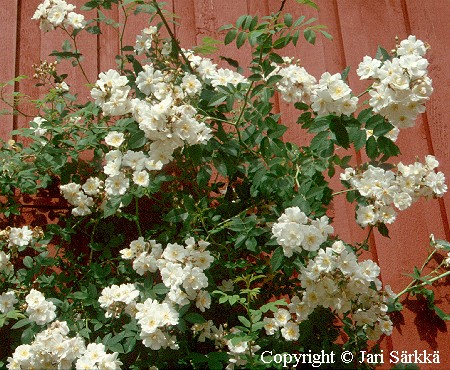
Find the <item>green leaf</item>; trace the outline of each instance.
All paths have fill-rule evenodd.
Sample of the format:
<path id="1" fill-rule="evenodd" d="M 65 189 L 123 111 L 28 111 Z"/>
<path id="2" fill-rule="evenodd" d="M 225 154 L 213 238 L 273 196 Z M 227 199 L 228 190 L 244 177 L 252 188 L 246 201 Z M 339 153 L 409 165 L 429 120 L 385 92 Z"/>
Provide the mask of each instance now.
<path id="1" fill-rule="evenodd" d="M 254 237 L 250 237 L 245 240 L 245 245 L 247 249 L 253 252 L 257 251 L 256 250 L 257 245 L 257 241 Z"/>
<path id="2" fill-rule="evenodd" d="M 382 116 L 378 114 L 374 115 L 371 115 L 370 111 L 363 117 L 367 117 L 365 128 L 369 130 L 373 130 L 376 126 L 384 122 L 385 120 L 386 119 Z M 365 121 L 358 117 L 358 119 L 359 120 L 363 122 Z M 361 115 L 364 112 L 361 112 L 360 117 Z"/>
<path id="3" fill-rule="evenodd" d="M 222 26 L 218 29 L 220 31 L 232 29 L 234 26 L 231 24 L 227 24 Z"/>
<path id="4" fill-rule="evenodd" d="M 131 353 L 134 349 L 136 345 L 136 341 L 137 342 L 135 337 L 130 337 L 128 338 L 127 338 L 123 346 L 124 352 L 125 353 Z"/>
<path id="5" fill-rule="evenodd" d="M 283 59 L 279 54 L 275 53 L 270 53 L 269 55 L 269 59 L 273 62 L 280 64 L 284 63 L 284 61 Z"/>
<path id="6" fill-rule="evenodd" d="M 17 310 L 11 310 L 6 313 L 6 317 L 11 319 L 15 319 L 16 320 L 20 318 L 21 319 L 26 318 L 24 314 L 21 311 Z"/>
<path id="7" fill-rule="evenodd" d="M 296 46 L 300 35 L 300 31 L 298 30 L 296 30 L 293 35 L 292 38 L 292 42 L 294 45 L 295 46 Z"/>
<path id="8" fill-rule="evenodd" d="M 163 295 L 168 293 L 170 289 L 166 287 L 163 283 L 159 283 L 153 287 L 153 292 L 156 294 Z"/>
<path id="9" fill-rule="evenodd" d="M 188 322 L 194 324 L 198 323 L 199 324 L 205 323 L 206 321 L 201 314 L 192 312 L 187 314 L 182 318 Z"/>
<path id="10" fill-rule="evenodd" d="M 93 284 L 89 284 L 88 288 L 88 292 L 89 298 L 94 299 L 96 299 L 98 295 L 97 289 L 95 285 Z"/>
<path id="11" fill-rule="evenodd" d="M 450 243 L 448 241 L 444 240 L 436 240 L 434 241 L 442 247 L 442 249 L 443 249 L 447 251 L 450 251 Z"/>
<path id="12" fill-rule="evenodd" d="M 120 332 L 120 333 L 114 336 L 108 340 L 106 345 L 109 347 L 118 343 L 124 339 L 126 333 L 124 332 Z"/>
<path id="13" fill-rule="evenodd" d="M 246 317 L 242 316 L 238 316 L 238 319 L 245 327 L 250 328 L 251 324 L 249 320 Z"/>
<path id="14" fill-rule="evenodd" d="M 245 42 L 247 38 L 247 34 L 246 32 L 242 32 L 238 34 L 236 41 L 236 45 L 238 49 L 242 47 Z"/>
<path id="15" fill-rule="evenodd" d="M 21 337 L 22 343 L 25 344 L 29 344 L 33 341 L 35 334 L 35 332 L 32 327 L 29 327 L 23 331 Z"/>
<path id="16" fill-rule="evenodd" d="M 33 258 L 29 256 L 25 256 L 24 260 L 23 258 L 23 263 L 26 267 L 31 268 L 32 268 L 34 263 Z"/>
<path id="17" fill-rule="evenodd" d="M 143 71 L 143 68 L 140 62 L 135 58 L 131 55 L 126 56 L 130 59 L 133 66 L 134 71 L 136 75 Z"/>
<path id="18" fill-rule="evenodd" d="M 375 58 L 378 59 L 382 61 L 390 60 L 391 58 L 391 57 L 388 51 L 383 48 L 379 46 L 378 47 L 377 52 Z"/>
<path id="19" fill-rule="evenodd" d="M 278 247 L 274 252 L 271 258 L 271 266 L 273 271 L 277 271 L 281 266 L 283 262 L 285 257 L 284 254 L 283 249 L 282 247 Z"/>
<path id="20" fill-rule="evenodd" d="M 330 134 L 328 131 L 324 131 L 319 133 L 311 140 L 311 146 L 310 144 L 311 150 L 312 150 L 318 153 L 321 157 L 326 158 L 332 155 L 334 151 L 334 146 L 333 141 L 329 139 Z"/>
<path id="21" fill-rule="evenodd" d="M 108 200 L 105 205 L 103 214 L 103 218 L 106 218 L 115 214 L 119 208 L 121 202 L 121 198 L 120 197 L 116 197 Z"/>
<path id="22" fill-rule="evenodd" d="M 306 40 L 307 41 L 312 44 L 314 45 L 315 43 L 316 38 L 316 34 L 313 30 L 309 29 L 305 29 L 304 32 L 304 36 Z"/>
<path id="23" fill-rule="evenodd" d="M 288 45 L 288 44 L 290 41 L 290 37 L 286 36 L 285 37 L 281 37 L 274 42 L 273 44 L 273 48 L 276 49 L 281 49 Z"/>
<path id="24" fill-rule="evenodd" d="M 401 311 L 403 309 L 403 305 L 397 300 L 399 299 L 391 299 L 391 297 L 388 301 L 387 305 L 388 307 L 388 313 L 393 312 Z"/>
<path id="25" fill-rule="evenodd" d="M 87 11 L 91 10 L 95 8 L 100 5 L 99 4 L 98 1 L 94 0 L 93 1 L 89 1 L 83 5 L 82 5 L 80 9 L 83 10 Z"/>
<path id="26" fill-rule="evenodd" d="M 301 16 L 294 22 L 293 26 L 296 27 L 297 27 L 303 23 L 306 17 L 303 15 Z"/>
<path id="27" fill-rule="evenodd" d="M 325 37 L 330 40 L 333 40 L 333 36 L 327 32 L 323 30 L 320 30 L 320 31 L 324 37 Z"/>
<path id="28" fill-rule="evenodd" d="M 260 74 L 253 74 L 248 77 L 249 82 L 250 81 L 259 81 L 263 79 L 263 76 Z"/>
<path id="29" fill-rule="evenodd" d="M 139 130 L 139 131 L 133 134 L 129 139 L 128 144 L 128 148 L 131 149 L 136 149 L 142 147 L 147 141 L 147 137 L 146 139 L 145 134 L 143 131 Z"/>
<path id="30" fill-rule="evenodd" d="M 373 135 L 378 136 L 384 135 L 385 134 L 391 131 L 391 130 L 395 127 L 386 120 L 383 120 L 385 121 L 379 123 L 374 127 L 373 131 Z"/>
<path id="31" fill-rule="evenodd" d="M 273 312 L 275 312 L 278 310 L 278 306 L 283 305 L 281 306 L 286 306 L 287 304 L 287 302 L 283 300 L 278 300 L 276 301 L 270 302 L 261 306 L 259 310 L 264 313 L 268 312 L 269 310 Z"/>
<path id="32" fill-rule="evenodd" d="M 312 123 L 308 128 L 308 132 L 314 133 L 319 132 L 327 131 L 330 125 L 331 121 L 330 116 L 323 116 L 321 117 L 316 117 Z"/>
<path id="33" fill-rule="evenodd" d="M 382 236 L 390 238 L 389 237 L 389 232 L 387 227 L 384 223 L 380 223 L 377 227 L 378 230 Z"/>
<path id="34" fill-rule="evenodd" d="M 12 329 L 17 329 L 25 326 L 29 324 L 30 324 L 30 320 L 28 318 L 24 318 L 15 323 L 11 328 Z"/>
<path id="35" fill-rule="evenodd" d="M 206 363 L 208 360 L 206 356 L 202 354 L 194 352 L 190 352 L 189 354 L 189 358 L 190 358 L 193 364 L 195 364 Z"/>
<path id="36" fill-rule="evenodd" d="M 208 355 L 208 368 L 212 370 L 220 370 L 224 368 L 224 364 L 228 362 L 228 357 L 227 353 L 223 352 L 210 352 Z"/>
<path id="37" fill-rule="evenodd" d="M 314 1 L 310 0 L 294 0 L 299 4 L 309 6 L 317 10 L 319 10 L 319 8 L 317 4 Z"/>
<path id="38" fill-rule="evenodd" d="M 198 184 L 200 188 L 202 188 L 208 185 L 208 183 L 211 177 L 212 171 L 211 167 L 207 165 L 203 165 L 205 166 L 202 166 L 197 174 L 197 184 Z"/>
<path id="39" fill-rule="evenodd" d="M 196 46 L 192 48 L 195 52 L 195 53 L 200 54 L 206 55 L 215 53 L 218 49 L 217 45 L 222 44 L 222 42 L 218 40 L 208 36 L 205 36 L 200 43 Z"/>
<path id="40" fill-rule="evenodd" d="M 346 67 L 343 71 L 342 73 L 341 71 L 341 77 L 343 81 L 347 81 L 348 77 L 348 74 L 350 70 L 350 66 Z"/>
<path id="41" fill-rule="evenodd" d="M 224 102 L 227 98 L 227 96 L 222 94 L 216 94 L 211 100 L 209 104 L 209 106 L 217 106 Z"/>
<path id="42" fill-rule="evenodd" d="M 237 28 L 241 28 L 241 27 L 246 20 L 248 16 L 249 15 L 241 15 L 236 22 L 236 26 Z"/>
<path id="43" fill-rule="evenodd" d="M 290 13 L 286 13 L 284 16 L 284 22 L 287 27 L 291 27 L 293 23 L 293 18 L 291 14 Z"/>
<path id="44" fill-rule="evenodd" d="M 445 312 L 435 305 L 433 307 L 436 313 L 442 320 L 446 320 L 446 321 L 450 320 L 450 314 L 446 314 Z"/>
<path id="45" fill-rule="evenodd" d="M 53 56 L 55 56 L 59 58 L 65 59 L 76 58 L 74 59 L 78 59 L 80 58 L 82 54 L 68 51 L 64 51 L 60 52 L 56 51 L 54 51 L 48 55 Z"/>
<path id="46" fill-rule="evenodd" d="M 274 75 L 272 76 L 267 80 L 266 85 L 269 86 L 270 86 L 281 80 L 284 77 L 280 75 Z"/>
<path id="47" fill-rule="evenodd" d="M 100 27 L 99 27 L 95 25 L 96 26 L 85 27 L 86 31 L 92 34 L 99 35 L 97 34 L 101 34 L 101 30 Z"/>
<path id="48" fill-rule="evenodd" d="M 349 136 L 347 131 L 345 127 L 340 120 L 334 118 L 330 124 L 330 129 L 335 135 L 337 144 L 346 149 L 350 148 L 349 147 Z"/>
<path id="49" fill-rule="evenodd" d="M 369 109 L 362 110 L 359 114 L 357 119 L 361 122 L 367 122 L 369 118 L 371 118 L 373 114 L 372 113 L 372 108 L 367 108 Z"/>
<path id="50" fill-rule="evenodd" d="M 79 300 L 86 300 L 88 297 L 89 296 L 87 292 L 77 291 L 72 294 L 72 297 Z"/>
<path id="51" fill-rule="evenodd" d="M 227 45 L 233 41 L 236 37 L 237 33 L 237 29 L 231 29 L 226 35 L 224 40 L 224 44 Z"/>
<path id="52" fill-rule="evenodd" d="M 248 40 L 251 46 L 253 46 L 257 44 L 258 40 L 259 37 L 264 34 L 264 30 L 254 30 L 250 32 L 249 32 L 248 36 Z"/>
<path id="53" fill-rule="evenodd" d="M 348 130 L 350 142 L 354 143 L 355 150 L 358 151 L 365 145 L 366 145 L 367 135 L 366 131 L 361 129 L 357 127 L 349 127 Z"/>
<path id="54" fill-rule="evenodd" d="M 242 27 L 242 29 L 245 30 L 249 30 L 253 22 L 253 17 L 249 15 L 245 18 L 244 24 L 243 22 Z M 256 19 L 257 22 L 257 17 L 255 17 Z"/>
<path id="55" fill-rule="evenodd" d="M 371 159 L 375 159 L 378 155 L 378 148 L 376 139 L 372 136 L 370 136 L 367 141 L 366 144 L 366 152 L 367 156 Z"/>
<path id="56" fill-rule="evenodd" d="M 124 347 L 119 343 L 114 343 L 116 344 L 108 345 L 107 347 L 109 350 L 113 352 L 124 353 Z"/>
<path id="57" fill-rule="evenodd" d="M 220 59 L 225 61 L 231 66 L 238 69 L 240 68 L 239 63 L 237 60 L 230 58 L 222 56 L 220 56 Z"/>
<path id="58" fill-rule="evenodd" d="M 267 133 L 268 137 L 272 139 L 280 138 L 287 130 L 288 129 L 287 126 L 282 125 L 278 125 L 275 129 L 269 129 Z"/>
<path id="59" fill-rule="evenodd" d="M 379 150 L 384 154 L 390 157 L 399 155 L 400 154 L 400 150 L 396 144 L 390 139 L 383 136 L 380 136 L 377 140 Z"/>
<path id="60" fill-rule="evenodd" d="M 356 191 L 351 191 L 346 193 L 346 199 L 349 203 L 353 203 L 351 202 L 355 201 L 356 197 Z"/>

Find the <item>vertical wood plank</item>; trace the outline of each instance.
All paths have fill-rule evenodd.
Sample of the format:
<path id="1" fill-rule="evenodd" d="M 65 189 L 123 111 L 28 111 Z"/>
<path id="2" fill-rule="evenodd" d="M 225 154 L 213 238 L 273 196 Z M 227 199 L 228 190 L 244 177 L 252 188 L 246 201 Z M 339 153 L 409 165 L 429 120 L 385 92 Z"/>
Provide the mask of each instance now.
<path id="1" fill-rule="evenodd" d="M 79 97 L 84 101 L 89 95 L 89 88 L 87 85 L 95 82 L 97 75 L 97 36 L 90 33 L 83 29 L 76 37 L 76 41 L 78 50 L 82 55 L 81 64 L 87 77 L 87 79 L 81 70 L 80 66 L 73 67 L 72 60 L 62 60 L 57 67 L 58 73 L 67 73 L 68 75 L 66 82 L 70 87 L 72 93 L 80 93 Z M 36 33 L 40 31 L 42 40 L 41 55 L 41 60 L 55 60 L 55 57 L 49 55 L 55 50 L 61 51 L 63 42 L 68 41 L 74 51 L 75 46 L 69 35 L 61 29 L 57 29 L 53 31 L 45 33 L 38 29 L 38 22 L 34 22 L 36 27 Z M 87 1 L 81 0 L 72 0 L 70 3 L 76 6 L 75 13 L 84 14 L 86 21 L 96 16 L 95 10 L 87 11 L 81 11 L 82 5 Z M 71 32 L 72 30 L 69 26 L 68 31 Z"/>
<path id="2" fill-rule="evenodd" d="M 428 144 L 429 153 L 435 155 L 440 162 L 439 169 L 450 177 L 450 132 L 448 128 L 448 102 L 450 98 L 450 67 L 447 63 L 450 59 L 450 49 L 448 48 L 450 37 L 448 22 L 450 18 L 450 4 L 438 0 L 434 0 L 425 2 L 414 0 L 412 1 L 404 1 L 404 10 L 408 32 L 429 43 L 431 47 L 427 52 L 427 58 L 430 63 L 429 74 L 433 81 L 434 89 L 433 95 L 426 105 L 427 110 L 424 116 L 423 128 Z M 449 217 L 450 207 L 450 194 L 449 192 L 440 200 L 440 210 L 444 225 L 444 232 L 439 237 L 450 239 Z"/>
<path id="3" fill-rule="evenodd" d="M 96 80 L 99 73 L 106 71 L 110 69 L 117 69 L 117 64 L 115 60 L 115 56 L 119 54 L 119 39 L 118 30 L 111 25 L 99 24 L 101 32 L 97 38 L 97 56 L 98 66 Z M 119 11 L 117 6 L 115 6 L 110 10 L 102 10 L 106 17 L 110 18 L 116 22 L 120 22 L 119 17 Z"/>
<path id="4" fill-rule="evenodd" d="M 18 18 L 18 0 L 10 1 L 8 6 L 0 8 L 0 22 L 4 27 L 3 32 L 0 33 L 0 43 L 3 47 L 3 51 L 0 54 L 0 64 L 2 67 L 0 71 L 0 82 L 3 83 L 10 80 L 15 77 L 16 71 L 16 57 Z M 10 132 L 13 128 L 13 115 L 0 115 L 0 139 L 7 140 L 10 138 Z M 3 93 L 5 98 L 14 91 L 14 86 L 9 86 L 4 88 Z M 9 112 L 13 110 L 6 104 L 0 103 L 0 110 L 4 109 Z M 12 99 L 8 98 L 7 101 L 12 103 Z"/>
<path id="5" fill-rule="evenodd" d="M 410 281 L 402 274 L 412 271 L 414 266 L 421 266 L 427 254 L 428 237 L 430 233 L 442 233 L 444 229 L 438 202 L 434 201 L 425 202 L 421 201 L 405 211 L 399 213 L 398 217 L 394 224 L 389 226 L 391 239 L 382 238 L 377 232 L 374 237 L 376 250 L 381 268 L 383 283 L 392 285 L 397 292 Z M 374 2 L 342 0 L 337 2 L 339 14 L 341 19 L 342 38 L 347 62 L 352 68 L 349 78 L 352 86 L 356 86 L 362 91 L 365 87 L 364 83 L 358 80 L 355 70 L 365 54 L 374 56 L 377 43 L 389 50 L 394 46 L 394 38 L 398 35 L 400 39 L 405 38 L 408 34 L 401 1 L 380 1 Z M 427 328 L 418 324 L 418 316 L 414 311 L 414 305 L 402 313 L 406 324 L 401 326 L 398 330 L 394 330 L 392 337 L 393 348 L 401 350 L 431 349 L 430 338 L 424 338 L 423 333 L 428 330 L 432 330 L 433 322 L 429 323 Z M 419 119 L 415 127 L 403 130 L 400 134 L 398 144 L 403 152 L 400 158 L 405 163 L 413 163 L 417 154 L 422 162 L 424 156 L 429 153 L 423 120 Z M 432 339 L 436 343 L 442 343 L 444 334 L 440 335 L 436 330 Z M 417 36 L 425 39 L 425 34 Z M 434 323 L 434 328 L 440 324 Z"/>
<path id="6" fill-rule="evenodd" d="M 38 22 L 30 20 L 40 2 L 39 0 L 30 0 L 28 1 L 20 1 L 18 19 L 20 30 L 18 34 L 16 50 L 17 65 L 16 72 L 19 75 L 25 75 L 29 77 L 16 85 L 16 90 L 28 96 L 32 99 L 37 99 L 39 96 L 39 89 L 35 86 L 37 82 L 33 77 L 34 71 L 32 65 L 39 64 L 41 55 L 41 33 Z M 25 117 L 21 115 L 14 117 L 14 128 L 25 127 L 29 125 L 29 121 L 37 114 L 37 109 L 28 104 L 20 104 L 19 109 L 29 116 Z"/>
<path id="7" fill-rule="evenodd" d="M 194 0 L 179 0 L 173 2 L 173 13 L 178 16 L 177 21 L 178 25 L 175 29 L 175 35 L 178 40 L 182 48 L 189 49 L 196 45 L 198 41 L 197 38 L 196 15 L 196 11 L 195 7 Z"/>
<path id="8" fill-rule="evenodd" d="M 247 13 L 251 15 L 265 16 L 270 14 L 269 0 L 247 0 Z"/>
<path id="9" fill-rule="evenodd" d="M 133 8 L 128 7 L 127 13 L 128 15 L 128 20 L 126 24 L 126 29 L 123 40 L 123 46 L 134 46 L 136 41 L 136 36 L 140 34 L 143 29 L 149 27 L 149 20 L 150 14 L 142 12 L 134 16 Z M 120 9 L 118 12 L 118 20 L 121 25 L 125 24 L 124 10 Z M 172 11 L 172 1 L 166 1 L 164 9 L 171 13 Z M 117 45 L 117 50 L 116 54 L 119 53 L 119 45 Z M 113 37 L 111 34 L 112 39 L 117 39 L 117 36 Z M 115 5 L 114 8 L 118 8 Z"/>
<path id="10" fill-rule="evenodd" d="M 364 55 L 374 55 L 378 43 L 389 49 L 393 47 L 395 36 L 405 37 L 406 32 L 401 5 L 399 1 L 381 1 L 374 3 L 368 3 L 364 1 L 345 1 L 337 1 L 341 21 L 342 37 L 347 62 L 352 68 L 349 77 L 350 83 L 356 92 L 363 91 L 368 83 L 359 80 L 356 75 L 355 70 Z M 389 247 L 390 243 L 394 243 L 407 245 L 411 243 L 411 232 L 407 233 L 402 227 L 409 227 L 413 230 L 419 230 L 427 224 L 425 215 L 417 213 L 417 217 L 407 217 L 407 226 L 398 221 L 390 227 L 393 239 L 389 241 L 376 234 L 375 238 L 378 248 L 383 250 L 379 251 L 380 263 L 389 263 L 392 259 L 392 251 Z M 427 152 L 427 144 L 422 135 L 423 128 L 420 122 L 413 128 L 401 131 L 398 143 L 402 151 L 400 159 L 406 163 L 413 162 L 416 154 L 422 159 Z M 399 283 L 405 280 L 398 271 L 387 271 L 385 276 L 388 281 L 394 279 Z M 430 229 L 417 236 L 414 241 L 422 244 L 427 242 Z M 411 256 L 398 251 L 398 258 L 407 265 L 414 261 Z M 430 204 L 436 213 L 437 204 Z M 384 19 L 381 27 L 378 19 Z M 415 255 L 416 259 L 422 257 L 423 253 L 419 256 Z M 384 32 L 379 33 L 380 26 Z M 423 247 L 416 246 L 419 251 Z M 420 261 L 415 261 L 417 265 Z M 393 160 L 397 162 L 398 158 Z"/>
<path id="11" fill-rule="evenodd" d="M 224 38 L 226 32 L 218 33 L 217 30 L 222 25 L 230 23 L 235 24 L 239 16 L 247 13 L 246 3 L 240 0 L 231 0 L 224 2 L 220 0 L 195 0 L 196 11 L 197 39 L 201 39 L 208 32 L 212 32 L 213 37 L 220 39 Z M 240 49 L 236 49 L 236 45 L 234 42 L 226 46 L 221 46 L 217 54 L 225 56 L 237 60 L 244 69 L 245 73 L 248 73 L 247 68 L 251 59 L 251 50 L 248 44 L 244 44 Z M 234 69 L 225 62 L 221 62 L 217 61 L 221 67 Z M 211 17 L 206 15 L 209 10 L 215 11 L 215 16 Z"/>

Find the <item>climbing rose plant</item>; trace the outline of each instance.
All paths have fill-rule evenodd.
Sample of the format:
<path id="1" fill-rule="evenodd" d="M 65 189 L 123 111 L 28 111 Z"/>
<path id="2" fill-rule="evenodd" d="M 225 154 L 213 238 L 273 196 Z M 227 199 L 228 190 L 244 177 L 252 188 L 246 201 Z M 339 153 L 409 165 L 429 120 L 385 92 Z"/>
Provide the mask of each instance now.
<path id="1" fill-rule="evenodd" d="M 397 295 L 381 284 L 379 265 L 361 256 L 373 231 L 388 237 L 388 227 L 400 212 L 420 198 L 440 198 L 447 190 L 444 175 L 438 171 L 438 160 L 430 155 L 412 164 L 394 163 L 399 150 L 395 142 L 400 132 L 415 124 L 433 90 L 426 57 L 427 45 L 412 35 L 396 44 L 391 54 L 380 47 L 375 57 L 365 56 L 355 73 L 369 84 L 363 93 L 356 95 L 347 83 L 347 71 L 333 75 L 325 71 L 318 79 L 307 72 L 298 59 L 282 55 L 283 47 L 300 42 L 300 35 L 313 44 L 317 34 L 330 38 L 324 27 L 302 17 L 297 19 L 283 11 L 285 0 L 277 13 L 264 17 L 242 15 L 236 23 L 223 26 L 225 44 L 250 45 L 253 59 L 245 69 L 228 57 L 229 69 L 204 55 L 214 49 L 215 40 L 182 50 L 169 25 L 173 18 L 155 1 L 129 0 L 93 0 L 81 8 L 96 15 L 88 20 L 63 0 L 44 0 L 33 16 L 43 32 L 63 31 L 70 39 L 50 55 L 57 59 L 36 65 L 34 79 L 49 92 L 33 103 L 37 113 L 32 118 L 21 112 L 24 97 L 15 93 L 15 100 L 2 99 L 18 114 L 29 118 L 29 127 L 12 132 L 19 140 L 4 142 L 0 152 L 0 184 L 4 227 L 0 233 L 0 325 L 3 337 L 2 365 L 9 369 L 129 369 L 181 367 L 206 368 L 271 368 L 276 365 L 267 354 L 335 352 L 338 362 L 321 366 L 354 368 L 355 363 L 339 363 L 341 352 L 377 351 L 377 341 L 393 332 L 389 312 L 402 309 L 398 298 L 405 293 L 423 294 L 442 319 L 450 318 L 434 304 L 427 284 L 449 274 L 450 255 L 428 277 L 416 268 L 413 282 Z M 95 82 L 88 79 L 77 40 L 80 33 L 98 34 L 107 27 L 117 28 L 121 46 L 116 68 L 101 72 Z M 68 205 L 58 213 L 58 222 L 34 226 L 22 224 L 20 196 L 48 194 L 56 190 Z M 355 221 L 369 232 L 366 240 L 356 244 L 347 243 L 336 235 L 327 211 L 333 198 L 345 193 L 349 202 L 356 202 Z M 283 141 L 285 116 L 274 112 L 273 99 L 275 93 L 298 110 L 298 130 L 307 130 L 313 138 L 306 147 Z M 149 24 L 136 38 L 135 46 L 122 44 L 126 25 L 107 18 L 102 10 L 117 6 L 126 20 L 139 12 L 148 14 Z M 60 60 L 69 59 L 90 85 L 90 98 L 86 102 L 65 82 L 67 75 L 58 71 Z M 431 237 L 432 254 L 450 252 L 450 243 Z M 348 148 L 366 153 L 368 162 L 355 167 Z M 329 180 L 339 175 L 343 188 L 332 189 Z M 369 369 L 374 364 L 357 364 Z M 314 6 L 312 1 L 296 1 Z M 161 29 L 170 35 L 162 38 Z"/>

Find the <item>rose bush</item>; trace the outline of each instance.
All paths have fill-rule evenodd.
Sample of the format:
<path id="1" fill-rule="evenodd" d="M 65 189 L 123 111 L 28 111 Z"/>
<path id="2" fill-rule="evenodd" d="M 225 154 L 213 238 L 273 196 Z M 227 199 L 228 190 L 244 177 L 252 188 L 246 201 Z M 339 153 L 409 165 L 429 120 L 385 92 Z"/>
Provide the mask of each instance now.
<path id="1" fill-rule="evenodd" d="M 356 202 L 356 222 L 371 233 L 377 230 L 386 237 L 397 212 L 408 208 L 416 199 L 441 197 L 448 189 L 436 158 L 429 156 L 412 164 L 392 163 L 391 159 L 400 153 L 395 141 L 400 131 L 413 125 L 433 91 L 427 68 L 426 45 L 414 36 L 397 43 L 391 54 L 380 47 L 374 59 L 367 55 L 356 70 L 359 77 L 370 81 L 365 92 L 355 96 L 347 82 L 346 74 L 323 73 L 319 80 L 307 72 L 298 60 L 281 55 L 283 47 L 300 42 L 300 35 L 313 44 L 317 33 L 330 38 L 323 25 L 285 13 L 283 0 L 277 13 L 261 18 L 244 14 L 236 23 L 223 26 L 225 44 L 250 45 L 253 59 L 246 70 L 227 57 L 233 69 L 222 67 L 201 54 L 211 49 L 210 43 L 187 50 L 181 48 L 171 31 L 168 16 L 157 1 L 127 0 L 96 0 L 85 3 L 83 10 L 97 10 L 90 21 L 63 0 L 44 0 L 33 16 L 44 32 L 62 29 L 69 37 L 62 50 L 51 53 L 57 60 L 68 59 L 86 75 L 76 37 L 82 32 L 100 33 L 99 23 L 120 29 L 121 54 L 117 58 L 117 68 L 102 72 L 91 86 L 91 99 L 84 101 L 65 82 L 67 75 L 59 72 L 57 62 L 41 62 L 34 77 L 50 91 L 34 103 L 42 113 L 30 121 L 30 127 L 12 133 L 25 140 L 5 142 L 0 152 L 2 211 L 9 224 L 0 234 L 0 326 L 8 344 L 2 364 L 9 369 L 223 368 L 265 368 L 275 366 L 261 353 L 313 353 L 370 350 L 376 352 L 378 339 L 392 333 L 391 311 L 400 310 L 399 295 L 406 293 L 423 294 L 442 319 L 450 318 L 434 304 L 427 285 L 448 275 L 449 256 L 428 276 L 421 276 L 424 268 L 415 271 L 412 283 L 397 295 L 379 281 L 380 270 L 376 263 L 360 256 L 368 247 L 368 238 L 355 246 L 338 239 L 326 210 L 334 197 L 345 193 L 349 202 Z M 57 224 L 33 226 L 15 223 L 21 211 L 17 196 L 57 187 L 69 206 Z M 274 113 L 272 98 L 276 93 L 298 110 L 298 125 L 314 135 L 308 147 L 281 140 L 286 130 L 281 114 Z M 127 18 L 134 13 L 148 13 L 149 25 L 137 36 L 135 46 L 123 45 L 124 25 L 116 24 L 100 11 L 117 5 Z M 351 156 L 343 150 L 352 147 L 367 154 L 368 163 L 350 168 Z M 450 243 L 431 238 L 432 254 L 450 252 Z M 339 175 L 345 190 L 331 189 L 330 178 Z M 355 364 L 333 363 L 330 367 L 354 368 Z M 162 28 L 170 37 L 161 37 Z"/>

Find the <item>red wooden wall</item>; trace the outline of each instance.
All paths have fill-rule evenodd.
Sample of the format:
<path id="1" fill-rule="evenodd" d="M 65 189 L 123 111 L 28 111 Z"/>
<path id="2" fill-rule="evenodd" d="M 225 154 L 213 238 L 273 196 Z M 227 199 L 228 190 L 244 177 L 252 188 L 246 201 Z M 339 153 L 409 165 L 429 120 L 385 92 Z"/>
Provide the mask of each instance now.
<path id="1" fill-rule="evenodd" d="M 309 72 L 318 77 L 326 70 L 332 73 L 341 72 L 348 64 L 352 68 L 349 77 L 351 88 L 358 93 L 367 86 L 356 77 L 355 69 L 365 55 L 374 55 L 379 44 L 391 50 L 396 35 L 402 39 L 412 33 L 432 46 L 427 55 L 430 62 L 429 68 L 435 91 L 427 107 L 427 112 L 421 116 L 415 127 L 402 131 L 398 142 L 402 152 L 400 159 L 406 163 L 413 162 L 417 157 L 423 161 L 425 154 L 434 154 L 440 162 L 440 168 L 450 179 L 450 136 L 448 112 L 448 102 L 450 98 L 450 33 L 449 29 L 450 3 L 446 0 L 317 0 L 320 11 L 299 5 L 293 0 L 288 0 L 284 9 L 298 16 L 317 17 L 320 23 L 327 25 L 335 41 L 331 41 L 318 36 L 315 46 L 302 43 L 285 51 L 286 55 L 298 57 Z M 383 282 L 392 286 L 395 292 L 400 290 L 410 281 L 404 275 L 423 262 L 427 255 L 428 238 L 431 232 L 438 238 L 450 240 L 449 216 L 450 208 L 450 192 L 439 200 L 419 202 L 409 209 L 400 213 L 395 223 L 389 227 L 392 238 L 386 239 L 376 233 L 371 239 L 371 255 L 381 266 Z M 48 58 L 49 53 L 60 46 L 65 37 L 61 32 L 41 33 L 36 22 L 30 20 L 40 0 L 0 0 L 0 20 L 3 29 L 0 35 L 2 50 L 0 54 L 0 81 L 5 81 L 17 75 L 33 75 L 32 64 Z M 217 30 L 222 24 L 234 22 L 243 13 L 263 15 L 278 10 L 281 0 L 167 0 L 167 9 L 180 16 L 175 32 L 182 45 L 187 48 L 199 43 L 204 36 L 223 37 Z M 424 305 L 413 299 L 406 307 L 391 338 L 384 341 L 386 350 L 440 350 L 441 366 L 431 365 L 420 368 L 444 369 L 450 363 L 449 336 L 450 326 L 424 310 Z M 90 82 L 95 82 L 98 73 L 115 66 L 114 57 L 118 52 L 119 46 L 116 31 L 106 27 L 100 36 L 82 33 L 79 42 L 81 51 L 85 56 L 85 65 Z M 365 234 L 355 223 L 353 209 L 343 197 L 334 199 L 335 231 L 345 240 L 351 242 L 363 241 Z M 307 144 L 308 136 L 295 125 L 295 110 L 278 100 L 276 104 L 283 114 L 283 122 L 291 127 L 284 138 L 300 144 Z M 11 130 L 26 125 L 30 119 L 8 116 L 0 116 L 0 138 L 7 139 Z M 148 23 L 144 15 L 129 23 L 125 38 L 131 46 L 136 36 Z M 68 83 L 87 98 L 89 94 L 81 73 L 68 69 L 64 72 L 71 73 Z M 31 79 L 15 84 L 15 88 L 35 98 L 42 92 Z M 244 62 L 249 59 L 249 49 L 244 47 L 238 51 L 228 45 L 219 52 Z M 436 299 L 450 313 L 448 280 L 446 285 L 437 288 Z M 115 9 L 106 14 L 119 21 L 123 21 L 123 16 Z M 85 1 L 72 0 L 78 10 Z M 28 108 L 25 112 L 33 116 L 33 110 Z M 335 181 L 336 190 L 340 189 L 339 182 Z M 86 13 L 87 18 L 93 17 L 90 13 Z"/>

